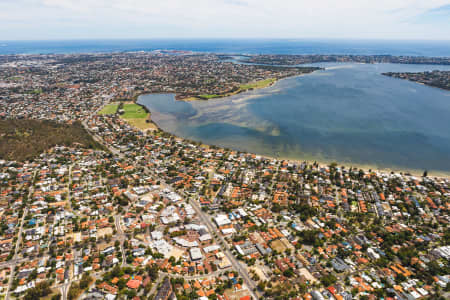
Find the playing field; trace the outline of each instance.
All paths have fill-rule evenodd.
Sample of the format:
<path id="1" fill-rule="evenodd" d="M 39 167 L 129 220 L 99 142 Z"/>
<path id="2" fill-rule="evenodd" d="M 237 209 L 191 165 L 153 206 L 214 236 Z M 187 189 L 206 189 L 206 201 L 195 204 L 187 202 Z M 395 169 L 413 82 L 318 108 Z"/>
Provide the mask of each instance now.
<path id="1" fill-rule="evenodd" d="M 200 95 L 197 97 L 204 99 L 210 99 L 223 97 L 223 95 L 209 94 L 203 94 L 205 95 Z"/>
<path id="2" fill-rule="evenodd" d="M 246 84 L 244 84 L 240 86 L 241 90 L 255 89 L 268 87 L 269 86 L 275 82 L 277 80 L 274 78 L 268 78 L 270 79 L 262 80 Z"/>
<path id="3" fill-rule="evenodd" d="M 123 108 L 124 113 L 121 116 L 121 118 L 127 121 L 131 125 L 142 130 L 148 130 L 146 129 L 154 130 L 158 128 L 155 125 L 149 121 L 150 114 L 141 106 L 137 104 L 131 103 L 124 103 Z"/>
<path id="4" fill-rule="evenodd" d="M 124 114 L 123 114 L 120 116 L 124 119 L 136 119 L 143 118 L 145 119 L 148 115 L 144 108 L 137 104 L 131 103 L 133 104 L 124 104 L 123 106 Z"/>
<path id="5" fill-rule="evenodd" d="M 101 115 L 111 114 L 115 114 L 118 108 L 119 104 L 115 103 L 110 103 L 112 104 L 108 104 L 102 108 L 102 110 L 98 113 Z"/>

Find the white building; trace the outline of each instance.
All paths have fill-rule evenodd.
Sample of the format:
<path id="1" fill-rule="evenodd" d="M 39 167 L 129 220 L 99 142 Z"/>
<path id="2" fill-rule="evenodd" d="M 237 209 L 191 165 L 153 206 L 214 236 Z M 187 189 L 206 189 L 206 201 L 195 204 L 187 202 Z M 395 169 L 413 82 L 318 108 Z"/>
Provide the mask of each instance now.
<path id="1" fill-rule="evenodd" d="M 227 216 L 223 214 L 219 214 L 220 215 L 216 215 L 218 216 L 214 218 L 214 220 L 218 227 L 219 227 L 231 224 L 231 222 Z"/>
<path id="2" fill-rule="evenodd" d="M 200 249 L 198 248 L 191 248 L 189 251 L 192 262 L 193 261 L 199 260 L 203 258 L 203 256 Z"/>

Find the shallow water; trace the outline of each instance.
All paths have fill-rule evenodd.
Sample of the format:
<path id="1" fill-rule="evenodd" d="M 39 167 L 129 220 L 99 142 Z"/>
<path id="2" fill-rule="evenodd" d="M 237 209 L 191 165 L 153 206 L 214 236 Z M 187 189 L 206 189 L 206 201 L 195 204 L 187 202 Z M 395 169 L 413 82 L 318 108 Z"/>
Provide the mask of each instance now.
<path id="1" fill-rule="evenodd" d="M 147 106 L 152 113 L 152 118 L 162 129 L 179 136 L 229 148 L 282 158 L 333 161 L 345 163 L 368 164 L 380 167 L 400 167 L 405 168 L 450 171 L 450 92 L 404 80 L 391 78 L 380 74 L 389 71 L 420 71 L 438 69 L 450 70 L 450 66 L 439 66 L 380 64 L 313 64 L 327 68 L 307 75 L 285 79 L 268 88 L 247 92 L 231 97 L 207 101 L 182 102 L 174 100 L 174 96 L 170 94 L 142 95 L 137 102 Z"/>

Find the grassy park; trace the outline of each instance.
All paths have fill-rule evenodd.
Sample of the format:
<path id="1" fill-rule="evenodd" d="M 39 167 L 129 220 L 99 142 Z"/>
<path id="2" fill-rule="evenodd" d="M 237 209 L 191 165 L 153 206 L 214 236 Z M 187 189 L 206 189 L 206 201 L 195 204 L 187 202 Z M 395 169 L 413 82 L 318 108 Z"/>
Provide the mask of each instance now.
<path id="1" fill-rule="evenodd" d="M 142 130 L 152 129 L 156 129 L 155 124 L 149 121 L 150 119 L 150 114 L 141 106 L 137 104 L 133 103 L 124 103 L 122 109 L 124 114 L 121 114 L 121 118 L 127 121 L 131 125 Z"/>
<path id="2" fill-rule="evenodd" d="M 105 105 L 99 113 L 101 115 L 111 114 L 115 114 L 116 113 L 119 106 L 119 104 L 117 103 L 113 103 Z"/>
<path id="3" fill-rule="evenodd" d="M 197 96 L 202 99 L 210 99 L 223 97 L 223 95 L 211 94 L 205 94 Z"/>
<path id="4" fill-rule="evenodd" d="M 278 79 L 274 78 L 268 78 L 270 79 L 262 80 L 245 84 L 241 85 L 240 88 L 242 90 L 256 89 L 263 88 L 267 87 L 274 83 Z"/>
<path id="5" fill-rule="evenodd" d="M 121 116 L 124 119 L 137 119 L 142 118 L 144 119 L 148 117 L 148 114 L 146 110 L 141 106 L 137 104 L 133 103 L 125 103 L 122 108 L 124 112 Z"/>

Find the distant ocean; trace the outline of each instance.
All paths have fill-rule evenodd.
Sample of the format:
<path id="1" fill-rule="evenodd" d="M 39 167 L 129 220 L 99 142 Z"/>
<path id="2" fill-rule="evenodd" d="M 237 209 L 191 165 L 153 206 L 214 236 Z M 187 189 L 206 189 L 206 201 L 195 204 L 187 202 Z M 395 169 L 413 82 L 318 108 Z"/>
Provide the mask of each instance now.
<path id="1" fill-rule="evenodd" d="M 364 40 L 329 40 L 307 39 L 176 39 L 155 39 L 153 40 L 76 40 L 54 41 L 0 41 L 0 54 L 58 54 L 81 53 L 122 52 L 165 50 L 179 50 L 201 52 L 237 54 L 342 54 L 365 55 L 397 55 L 420 56 L 450 56 L 450 41 L 398 41 Z"/>

